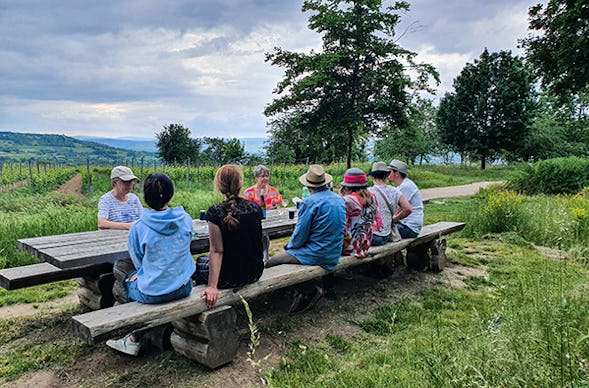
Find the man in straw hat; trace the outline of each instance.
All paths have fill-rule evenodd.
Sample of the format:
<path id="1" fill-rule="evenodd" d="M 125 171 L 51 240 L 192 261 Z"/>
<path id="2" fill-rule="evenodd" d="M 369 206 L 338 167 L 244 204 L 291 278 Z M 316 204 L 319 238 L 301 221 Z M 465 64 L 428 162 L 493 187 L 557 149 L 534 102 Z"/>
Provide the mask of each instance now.
<path id="1" fill-rule="evenodd" d="M 343 199 L 329 190 L 328 184 L 332 182 L 332 176 L 326 173 L 320 165 L 311 165 L 306 173 L 299 177 L 301 184 L 308 188 L 311 195 L 299 204 L 298 219 L 293 234 L 285 247 L 285 251 L 270 258 L 264 265 L 268 268 L 276 265 L 287 264 L 318 265 L 327 270 L 333 270 L 338 263 L 342 248 L 346 216 L 346 212 Z M 320 285 L 316 285 L 313 293 L 303 308 L 299 307 L 306 295 L 296 295 L 289 312 L 300 311 L 306 309 L 315 303 L 323 294 L 323 290 Z"/>
<path id="2" fill-rule="evenodd" d="M 398 231 L 402 238 L 412 238 L 418 235 L 423 225 L 423 205 L 421 193 L 418 188 L 412 180 L 408 178 L 408 165 L 400 160 L 392 160 L 387 168 L 391 171 L 388 178 L 401 192 L 409 202 L 412 208 L 411 212 L 406 218 L 399 220 L 396 224 Z"/>

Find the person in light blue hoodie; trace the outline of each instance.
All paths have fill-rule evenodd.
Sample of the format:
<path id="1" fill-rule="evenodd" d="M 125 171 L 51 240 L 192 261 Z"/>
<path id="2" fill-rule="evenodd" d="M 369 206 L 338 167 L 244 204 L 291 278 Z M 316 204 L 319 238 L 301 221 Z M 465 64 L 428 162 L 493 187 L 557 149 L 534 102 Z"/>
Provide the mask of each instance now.
<path id="1" fill-rule="evenodd" d="M 169 177 L 161 173 L 149 174 L 144 183 L 144 200 L 151 209 L 144 209 L 139 220 L 132 224 L 128 238 L 128 250 L 135 269 L 127 274 L 122 283 L 126 297 L 126 302 L 133 301 L 150 304 L 161 303 L 186 297 L 191 293 L 192 287 L 191 277 L 195 270 L 195 264 L 190 251 L 192 220 L 182 207 L 169 208 L 168 205 L 174 193 L 173 183 Z M 139 353 L 141 333 L 134 332 L 120 339 L 107 341 L 108 346 L 121 352 L 135 356 Z"/>

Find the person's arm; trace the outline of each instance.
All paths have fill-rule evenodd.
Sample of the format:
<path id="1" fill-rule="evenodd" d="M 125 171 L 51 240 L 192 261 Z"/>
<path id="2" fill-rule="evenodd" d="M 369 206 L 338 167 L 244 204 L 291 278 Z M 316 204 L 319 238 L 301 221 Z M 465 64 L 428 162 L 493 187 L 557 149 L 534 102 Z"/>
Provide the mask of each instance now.
<path id="1" fill-rule="evenodd" d="M 406 199 L 404 195 L 400 195 L 397 210 L 393 216 L 392 218 L 392 222 L 395 223 L 402 219 L 406 218 L 412 211 L 412 207 L 408 200 Z"/>
<path id="2" fill-rule="evenodd" d="M 207 288 L 201 293 L 201 297 L 206 299 L 207 308 L 212 308 L 217 303 L 218 297 L 218 283 L 223 257 L 223 247 L 222 234 L 219 226 L 211 222 L 208 222 L 209 238 L 210 243 L 209 262 L 209 274 Z"/>
<path id="3" fill-rule="evenodd" d="M 134 223 L 130 222 L 128 223 L 122 222 L 118 222 L 110 221 L 105 218 L 99 216 L 98 221 L 98 228 L 101 229 L 112 229 L 125 230 L 129 230 L 131 226 Z"/>
<path id="4" fill-rule="evenodd" d="M 283 200 L 281 195 L 279 191 L 274 187 L 272 187 L 273 192 L 271 208 L 274 209 L 280 208 L 281 205 Z"/>

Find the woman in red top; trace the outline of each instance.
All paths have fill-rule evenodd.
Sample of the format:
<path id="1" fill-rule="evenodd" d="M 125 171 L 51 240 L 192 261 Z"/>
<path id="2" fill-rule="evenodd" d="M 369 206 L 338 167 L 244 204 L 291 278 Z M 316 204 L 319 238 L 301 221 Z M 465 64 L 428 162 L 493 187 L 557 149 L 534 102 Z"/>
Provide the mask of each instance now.
<path id="1" fill-rule="evenodd" d="M 344 232 L 344 240 L 343 244 L 342 255 L 351 255 L 361 258 L 365 258 L 372 243 L 373 230 L 379 230 L 382 226 L 382 218 L 378 210 L 376 196 L 367 190 L 368 185 L 365 172 L 357 168 L 349 168 L 344 175 L 344 179 L 340 184 L 339 194 L 343 197 L 346 207 L 346 224 Z"/>
<path id="2" fill-rule="evenodd" d="M 274 187 L 269 185 L 269 169 L 261 164 L 254 169 L 254 175 L 256 182 L 256 184 L 246 189 L 243 195 L 243 198 L 260 204 L 261 196 L 263 193 L 267 209 L 277 209 L 282 203 L 282 197 L 278 190 Z"/>

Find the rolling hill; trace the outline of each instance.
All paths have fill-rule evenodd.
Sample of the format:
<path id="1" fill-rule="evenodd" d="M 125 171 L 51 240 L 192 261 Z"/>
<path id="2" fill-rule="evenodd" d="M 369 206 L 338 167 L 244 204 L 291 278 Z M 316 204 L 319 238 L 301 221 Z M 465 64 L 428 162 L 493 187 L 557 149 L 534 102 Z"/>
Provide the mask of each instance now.
<path id="1" fill-rule="evenodd" d="M 72 165 L 81 165 L 86 164 L 87 160 L 93 165 L 105 165 L 128 164 L 134 159 L 136 164 L 143 158 L 146 163 L 152 162 L 157 159 L 155 152 L 149 152 L 118 148 L 95 142 L 81 140 L 63 135 L 18 133 L 12 132 L 0 132 L 0 162 L 32 160 Z"/>

